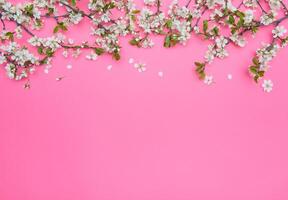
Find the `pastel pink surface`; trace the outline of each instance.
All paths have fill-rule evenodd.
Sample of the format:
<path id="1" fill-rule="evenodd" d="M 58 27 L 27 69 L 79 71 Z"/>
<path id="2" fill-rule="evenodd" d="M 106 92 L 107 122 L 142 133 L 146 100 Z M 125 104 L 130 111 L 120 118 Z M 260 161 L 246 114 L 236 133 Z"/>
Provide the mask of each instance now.
<path id="1" fill-rule="evenodd" d="M 7 79 L 2 68 L 0 75 L 0 200 L 7 200 L 93 200 L 184 200 L 188 199 L 207 200 L 288 200 L 288 194 L 288 134 L 288 111 L 287 74 L 288 50 L 282 49 L 273 62 L 267 77 L 273 81 L 275 86 L 271 94 L 264 93 L 259 85 L 254 84 L 246 72 L 254 52 L 259 46 L 261 40 L 267 40 L 267 36 L 259 34 L 257 40 L 250 39 L 249 44 L 245 49 L 229 48 L 230 58 L 220 61 L 216 61 L 207 71 L 215 77 L 215 84 L 207 86 L 198 80 L 193 71 L 193 62 L 201 59 L 206 49 L 205 44 L 198 38 L 194 38 L 185 46 L 167 50 L 162 47 L 162 38 L 155 38 L 156 46 L 149 50 L 137 49 L 129 46 L 127 40 L 123 38 L 122 59 L 118 62 L 112 61 L 109 56 L 100 57 L 96 62 L 87 61 L 84 54 L 78 59 L 65 59 L 59 54 L 53 63 L 53 67 L 47 76 L 41 67 L 31 79 L 32 88 L 28 91 L 22 88 L 23 83 L 15 82 Z M 84 23 L 74 30 L 69 36 L 80 42 L 83 37 L 89 37 L 89 29 Z M 129 58 L 147 63 L 147 71 L 143 73 L 137 72 L 132 65 L 128 63 Z M 62 81 L 56 82 L 55 77 L 64 76 Z M 162 70 L 164 75 L 162 79 L 156 74 Z M 227 74 L 233 74 L 233 80 L 227 80 Z M 111 72 L 106 69 L 109 64 L 113 65 Z M 72 64 L 72 69 L 66 69 L 66 64 Z"/>

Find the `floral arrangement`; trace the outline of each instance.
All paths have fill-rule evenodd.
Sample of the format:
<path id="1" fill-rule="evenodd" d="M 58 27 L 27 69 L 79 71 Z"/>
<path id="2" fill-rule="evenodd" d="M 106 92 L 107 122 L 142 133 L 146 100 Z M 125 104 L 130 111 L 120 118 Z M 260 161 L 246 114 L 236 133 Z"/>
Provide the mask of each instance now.
<path id="1" fill-rule="evenodd" d="M 144 8 L 138 9 L 133 0 L 87 0 L 87 8 L 80 10 L 77 0 L 35 0 L 23 3 L 14 4 L 5 0 L 0 0 L 0 19 L 2 24 L 0 54 L 0 63 L 6 70 L 8 78 L 17 80 L 26 79 L 40 66 L 49 67 L 56 51 L 61 50 L 65 58 L 71 53 L 75 58 L 84 50 L 91 50 L 86 59 L 95 60 L 103 54 L 110 54 L 115 61 L 121 59 L 119 37 L 130 37 L 130 44 L 139 48 L 151 48 L 154 44 L 151 38 L 152 35 L 163 35 L 163 46 L 167 48 L 173 47 L 179 44 L 185 45 L 193 33 L 205 40 L 212 41 L 202 61 L 194 63 L 196 74 L 208 84 L 213 81 L 213 77 L 206 75 L 205 68 L 216 58 L 222 59 L 228 56 L 227 45 L 232 44 L 244 48 L 247 36 L 252 36 L 264 26 L 273 26 L 270 43 L 264 45 L 257 50 L 248 69 L 251 75 L 256 82 L 263 77 L 269 67 L 269 63 L 276 55 L 279 49 L 286 46 L 288 42 L 285 27 L 280 24 L 288 18 L 288 10 L 283 0 L 242 0 L 235 5 L 229 0 L 188 0 L 185 5 L 180 5 L 177 0 L 172 1 L 167 12 L 163 11 L 161 0 L 144 0 Z M 85 17 L 91 22 L 91 35 L 94 39 L 93 43 L 84 41 L 80 44 L 74 44 L 74 40 L 64 37 L 70 26 L 78 25 Z M 42 29 L 47 19 L 55 20 L 55 25 L 49 37 L 37 37 L 37 31 Z M 264 85 L 268 92 L 273 85 L 271 81 L 265 81 Z M 30 37 L 25 44 L 19 42 L 24 34 Z M 13 28 L 8 29 L 7 24 L 14 24 Z"/>

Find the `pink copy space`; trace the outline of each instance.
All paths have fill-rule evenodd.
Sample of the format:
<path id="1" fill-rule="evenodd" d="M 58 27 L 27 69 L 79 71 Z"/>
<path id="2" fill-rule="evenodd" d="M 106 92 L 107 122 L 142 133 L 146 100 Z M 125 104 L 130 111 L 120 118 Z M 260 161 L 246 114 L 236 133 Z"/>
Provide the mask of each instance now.
<path id="1" fill-rule="evenodd" d="M 78 59 L 64 59 L 59 52 L 48 75 L 43 73 L 43 68 L 39 68 L 36 74 L 31 77 L 31 90 L 22 90 L 23 83 L 8 80 L 2 67 L 0 73 L 0 200 L 203 200 L 288 200 L 288 194 L 288 66 L 288 49 L 282 49 L 272 64 L 266 78 L 273 80 L 274 86 L 272 93 L 264 93 L 260 84 L 256 85 L 246 73 L 254 51 L 259 47 L 262 40 L 269 41 L 268 30 L 258 34 L 256 39 L 249 39 L 248 46 L 244 49 L 229 47 L 229 58 L 215 61 L 208 69 L 208 73 L 214 75 L 215 83 L 210 86 L 205 85 L 197 79 L 193 71 L 193 62 L 202 59 L 207 43 L 193 36 L 189 44 L 167 50 L 162 47 L 163 37 L 154 37 L 156 45 L 152 50 L 137 49 L 128 45 L 128 39 L 122 39 L 122 60 L 116 63 L 108 56 L 104 56 L 93 62 L 86 60 L 84 54 Z M 68 35 L 77 42 L 89 37 L 89 24 L 81 22 L 78 28 L 72 28 Z M 128 63 L 129 58 L 146 63 L 147 71 L 143 73 L 137 72 L 132 65 Z M 51 22 L 42 34 L 49 34 L 53 27 Z M 61 82 L 54 81 L 58 76 L 65 76 Z M 157 75 L 160 70 L 164 73 L 162 79 Z M 227 79 L 228 74 L 234 75 L 232 80 Z M 107 65 L 113 65 L 111 71 L 107 70 Z M 72 69 L 66 69 L 67 64 L 72 64 Z"/>

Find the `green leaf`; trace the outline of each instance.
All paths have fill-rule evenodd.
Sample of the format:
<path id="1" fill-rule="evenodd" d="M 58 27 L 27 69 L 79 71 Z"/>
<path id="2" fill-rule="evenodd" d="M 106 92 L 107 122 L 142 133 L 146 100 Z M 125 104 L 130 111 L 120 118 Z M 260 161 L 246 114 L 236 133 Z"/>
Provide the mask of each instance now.
<path id="1" fill-rule="evenodd" d="M 54 8 L 50 7 L 48 9 L 48 13 L 46 14 L 51 15 L 54 13 Z"/>
<path id="2" fill-rule="evenodd" d="M 131 15 L 130 18 L 131 16 L 132 21 L 136 21 L 136 19 L 135 15 Z"/>
<path id="3" fill-rule="evenodd" d="M 231 33 L 234 34 L 237 30 L 237 28 L 236 27 L 232 27 L 231 29 Z"/>
<path id="4" fill-rule="evenodd" d="M 32 17 L 33 16 L 33 12 L 34 6 L 33 4 L 29 4 L 25 6 L 24 9 L 24 13 L 29 16 Z"/>
<path id="5" fill-rule="evenodd" d="M 45 53 L 47 57 L 52 57 L 54 55 L 54 51 L 52 49 L 48 48 Z"/>
<path id="6" fill-rule="evenodd" d="M 165 38 L 164 43 L 164 47 L 168 48 L 171 47 L 171 36 L 169 35 L 168 34 Z"/>
<path id="7" fill-rule="evenodd" d="M 257 75 L 255 76 L 253 77 L 255 78 L 253 78 L 256 83 L 258 83 L 258 81 L 260 77 Z"/>
<path id="8" fill-rule="evenodd" d="M 228 19 L 228 23 L 232 25 L 235 23 L 235 20 L 233 16 L 231 14 Z"/>
<path id="9" fill-rule="evenodd" d="M 236 11 L 235 12 L 235 13 L 238 17 L 243 18 L 245 17 L 245 13 L 242 12 L 238 10 Z"/>
<path id="10" fill-rule="evenodd" d="M 257 66 L 260 64 L 258 59 L 256 58 L 258 57 L 254 57 L 252 60 L 253 64 Z"/>
<path id="11" fill-rule="evenodd" d="M 103 11 L 106 12 L 107 10 L 115 8 L 115 4 L 112 2 L 105 4 L 104 8 L 103 6 Z"/>
<path id="12" fill-rule="evenodd" d="M 76 6 L 76 0 L 71 0 L 71 4 L 72 6 Z"/>
<path id="13" fill-rule="evenodd" d="M 140 13 L 140 10 L 134 10 L 133 9 L 132 14 L 136 14 Z"/>
<path id="14" fill-rule="evenodd" d="M 43 54 L 44 52 L 43 51 L 43 47 L 38 47 L 37 51 L 38 51 L 39 54 Z"/>
<path id="15" fill-rule="evenodd" d="M 249 69 L 252 74 L 257 74 L 258 72 L 258 68 L 255 66 L 250 66 L 250 68 Z"/>
<path id="16" fill-rule="evenodd" d="M 166 25 L 167 28 L 171 29 L 172 25 L 172 20 L 167 20 L 165 25 Z"/>
<path id="17" fill-rule="evenodd" d="M 208 29 L 208 22 L 209 21 L 205 20 L 203 22 L 203 32 L 206 33 Z"/>
<path id="18" fill-rule="evenodd" d="M 139 44 L 139 41 L 134 38 L 130 40 L 129 43 L 130 45 L 135 46 Z"/>
<path id="19" fill-rule="evenodd" d="M 56 25 L 58 26 L 55 26 L 53 32 L 55 33 L 59 32 L 59 30 L 67 31 L 68 30 L 65 24 L 63 23 L 65 22 L 60 22 Z"/>
<path id="20" fill-rule="evenodd" d="M 39 27 L 43 26 L 42 25 L 42 21 L 40 19 L 36 19 L 35 24 Z"/>
<path id="21" fill-rule="evenodd" d="M 113 59 L 118 60 L 116 61 L 120 60 L 121 56 L 120 58 L 120 55 L 118 51 L 114 51 L 112 55 Z"/>
<path id="22" fill-rule="evenodd" d="M 13 41 L 14 39 L 14 33 L 12 32 L 6 32 L 5 35 L 8 39 L 9 40 Z"/>
<path id="23" fill-rule="evenodd" d="M 258 75 L 259 77 L 263 77 L 265 73 L 265 71 L 258 71 Z"/>
<path id="24" fill-rule="evenodd" d="M 204 63 L 196 62 L 194 64 L 198 67 L 202 67 L 206 65 Z"/>
<path id="25" fill-rule="evenodd" d="M 198 75 L 200 80 L 203 80 L 206 76 L 206 75 L 204 71 L 200 73 L 198 73 Z"/>
<path id="26" fill-rule="evenodd" d="M 195 70 L 198 75 L 199 79 L 204 79 L 206 75 L 205 72 L 205 63 L 195 62 L 194 64 L 196 65 L 196 69 Z"/>
<path id="27" fill-rule="evenodd" d="M 68 30 L 65 24 L 63 23 L 65 22 L 61 22 L 58 24 L 60 29 L 64 31 L 67 31 Z"/>
<path id="28" fill-rule="evenodd" d="M 104 53 L 104 49 L 102 48 L 95 48 L 95 53 L 98 55 L 102 55 Z"/>
<path id="29" fill-rule="evenodd" d="M 254 33 L 254 34 L 258 31 L 258 27 L 256 26 L 252 26 L 251 29 L 252 33 Z"/>
<path id="30" fill-rule="evenodd" d="M 242 17 L 241 16 L 237 24 L 237 28 L 238 26 L 239 28 L 243 26 L 244 22 L 244 18 Z"/>
<path id="31" fill-rule="evenodd" d="M 59 30 L 59 26 L 58 25 L 54 27 L 53 32 L 53 33 L 57 33 Z"/>
<path id="32" fill-rule="evenodd" d="M 214 27 L 212 30 L 214 35 L 217 36 L 219 35 L 219 31 L 218 27 Z"/>

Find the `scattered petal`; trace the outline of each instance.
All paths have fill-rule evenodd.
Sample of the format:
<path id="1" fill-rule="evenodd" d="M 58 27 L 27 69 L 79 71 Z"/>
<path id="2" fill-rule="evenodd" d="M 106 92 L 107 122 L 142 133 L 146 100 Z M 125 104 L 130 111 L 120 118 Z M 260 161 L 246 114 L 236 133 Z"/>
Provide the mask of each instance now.
<path id="1" fill-rule="evenodd" d="M 107 67 L 108 68 L 106 69 L 110 71 L 112 69 L 112 65 L 108 65 Z"/>
<path id="2" fill-rule="evenodd" d="M 52 69 L 52 65 L 47 65 L 46 67 L 45 65 L 44 72 L 44 73 L 48 74 L 50 69 L 51 67 Z"/>
<path id="3" fill-rule="evenodd" d="M 49 73 L 49 69 L 45 68 L 44 71 L 44 73 L 48 74 Z"/>
<path id="4" fill-rule="evenodd" d="M 61 81 L 64 77 L 58 77 L 57 76 L 56 81 Z"/>
<path id="5" fill-rule="evenodd" d="M 232 74 L 228 74 L 227 77 L 228 80 L 232 80 L 233 76 L 232 78 Z"/>
<path id="6" fill-rule="evenodd" d="M 70 38 L 69 40 L 68 38 L 68 42 L 70 45 L 74 44 L 74 40 Z"/>
<path id="7" fill-rule="evenodd" d="M 67 69 L 72 69 L 72 65 L 70 64 L 68 64 L 67 67 Z"/>
<path id="8" fill-rule="evenodd" d="M 133 64 L 134 63 L 134 59 L 132 58 L 130 58 L 128 62 L 130 63 L 128 64 Z"/>
<path id="9" fill-rule="evenodd" d="M 29 81 L 24 84 L 24 89 L 30 89 L 31 87 L 30 82 Z"/>

